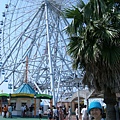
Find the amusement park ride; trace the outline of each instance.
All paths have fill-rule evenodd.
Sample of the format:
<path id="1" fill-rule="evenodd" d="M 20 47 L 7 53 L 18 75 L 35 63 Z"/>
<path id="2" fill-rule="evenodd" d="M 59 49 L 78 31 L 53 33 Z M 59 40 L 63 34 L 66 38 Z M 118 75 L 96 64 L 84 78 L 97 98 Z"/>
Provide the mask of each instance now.
<path id="1" fill-rule="evenodd" d="M 5 10 L 3 13 L 3 18 L 0 22 L 0 73 L 3 79 L 0 79 L 0 86 L 7 80 L 9 85 L 13 85 L 11 87 L 13 91 L 21 85 L 26 79 L 29 84 L 41 93 L 45 93 L 49 94 L 53 96 L 53 103 L 59 100 L 61 96 L 65 98 L 69 98 L 77 89 L 77 84 L 79 80 L 80 84 L 82 80 L 81 75 L 81 71 L 72 71 L 72 59 L 68 55 L 66 51 L 68 42 L 69 44 L 69 39 L 64 29 L 68 26 L 69 22 L 61 13 L 64 9 L 73 5 L 77 4 L 77 0 L 19 0 L 10 0 L 10 2 L 5 5 Z M 77 75 L 78 80 L 75 79 Z"/>

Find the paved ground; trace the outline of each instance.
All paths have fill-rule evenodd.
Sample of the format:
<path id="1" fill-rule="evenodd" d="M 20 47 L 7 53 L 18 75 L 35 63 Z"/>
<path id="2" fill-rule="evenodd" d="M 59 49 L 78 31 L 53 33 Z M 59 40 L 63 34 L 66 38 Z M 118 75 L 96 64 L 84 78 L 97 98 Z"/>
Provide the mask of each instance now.
<path id="1" fill-rule="evenodd" d="M 34 120 L 39 120 L 39 118 L 19 118 L 15 117 L 11 118 L 4 118 L 1 116 L 0 115 L 0 120 L 27 120 L 25 119 Z M 76 120 L 75 116 L 72 116 L 71 120 Z M 49 120 L 47 119 L 40 119 L 43 120 Z M 68 120 L 67 118 L 66 120 Z"/>
<path id="2" fill-rule="evenodd" d="M 39 120 L 39 118 L 20 118 L 16 117 L 10 118 L 4 118 L 1 116 L 0 115 L 0 120 L 28 120 L 26 119 L 33 120 Z M 40 119 L 43 120 L 49 120 L 47 119 Z"/>

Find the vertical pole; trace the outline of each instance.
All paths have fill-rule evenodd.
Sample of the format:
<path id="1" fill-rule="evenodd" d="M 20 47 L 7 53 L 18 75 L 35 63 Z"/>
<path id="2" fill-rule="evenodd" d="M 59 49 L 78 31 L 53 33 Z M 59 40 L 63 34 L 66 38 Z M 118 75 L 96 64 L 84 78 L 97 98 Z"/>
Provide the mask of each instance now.
<path id="1" fill-rule="evenodd" d="M 28 78 L 28 55 L 26 58 L 26 74 L 25 79 L 25 83 L 27 83 L 27 78 L 28 80 L 27 76 Z"/>
<path id="2" fill-rule="evenodd" d="M 78 119 L 80 119 L 80 99 L 79 86 L 79 82 L 78 84 Z"/>
<path id="3" fill-rule="evenodd" d="M 51 98 L 50 100 L 50 108 L 52 108 L 53 104 L 53 100 Z"/>
<path id="4" fill-rule="evenodd" d="M 36 117 L 36 96 L 34 96 L 34 117 Z"/>
<path id="5" fill-rule="evenodd" d="M 47 35 L 48 49 L 49 60 L 50 74 L 51 86 L 51 90 L 53 98 L 53 105 L 55 105 L 55 98 L 54 85 L 53 73 L 52 64 L 51 51 L 50 39 L 49 34 L 49 27 L 48 14 L 48 7 L 47 3 L 48 5 L 47 0 L 45 0 L 45 4 L 46 18 L 46 23 Z"/>
<path id="6" fill-rule="evenodd" d="M 0 100 L 0 115 L 2 115 L 2 97 Z"/>
<path id="7" fill-rule="evenodd" d="M 12 104 L 11 103 L 11 93 L 9 94 L 8 105 Z"/>
<path id="8" fill-rule="evenodd" d="M 12 87 L 13 85 L 12 90 L 13 88 L 12 92 L 14 93 L 14 70 L 13 73 L 13 83 Z"/>

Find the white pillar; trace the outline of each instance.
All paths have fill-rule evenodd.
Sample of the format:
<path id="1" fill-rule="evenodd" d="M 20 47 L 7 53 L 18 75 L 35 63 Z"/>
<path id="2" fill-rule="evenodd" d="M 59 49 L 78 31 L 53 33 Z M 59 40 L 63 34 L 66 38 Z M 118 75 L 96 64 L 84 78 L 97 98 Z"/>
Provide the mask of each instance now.
<path id="1" fill-rule="evenodd" d="M 49 60 L 50 74 L 51 88 L 51 90 L 53 98 L 53 105 L 55 105 L 55 95 L 54 86 L 54 82 L 53 71 L 52 64 L 51 51 L 50 39 L 49 32 L 49 27 L 48 14 L 48 7 L 47 0 L 45 0 L 45 4 L 46 16 L 46 21 L 47 35 L 48 49 Z"/>
<path id="2" fill-rule="evenodd" d="M 79 86 L 79 82 L 78 84 L 78 118 L 80 118 L 80 95 Z"/>

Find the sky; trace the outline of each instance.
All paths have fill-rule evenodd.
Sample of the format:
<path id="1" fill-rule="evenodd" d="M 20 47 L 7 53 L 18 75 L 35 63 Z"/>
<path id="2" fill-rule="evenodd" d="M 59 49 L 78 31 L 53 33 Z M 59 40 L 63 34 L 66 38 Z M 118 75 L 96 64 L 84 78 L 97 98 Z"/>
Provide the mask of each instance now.
<path id="1" fill-rule="evenodd" d="M 5 4 L 9 3 L 8 2 L 8 0 L 1 0 L 0 3 L 0 21 L 2 18 L 2 12 L 4 12 L 5 8 Z"/>
<path id="2" fill-rule="evenodd" d="M 3 12 L 5 11 L 5 4 L 9 3 L 8 2 L 8 0 L 1 0 L 0 3 L 0 21 L 2 21 L 3 20 L 2 13 Z M 12 90 L 8 89 L 8 84 L 9 83 L 5 82 L 1 85 L 0 86 L 0 93 L 10 93 L 11 91 Z M 0 79 L 3 79 L 3 74 L 1 77 L 0 75 Z"/>
<path id="3" fill-rule="evenodd" d="M 6 9 L 5 8 L 5 4 L 8 4 L 9 2 L 9 0 L 1 0 L 0 3 L 0 21 L 4 20 L 3 19 L 2 14 Z M 1 86 L 0 84 L 0 93 L 11 93 L 13 91 L 9 89 L 8 88 L 8 82 L 4 82 Z M 1 76 L 0 79 L 3 79 L 4 76 Z M 88 0 L 84 0 L 85 4 Z M 1 35 L 0 37 L 2 37 Z"/>

